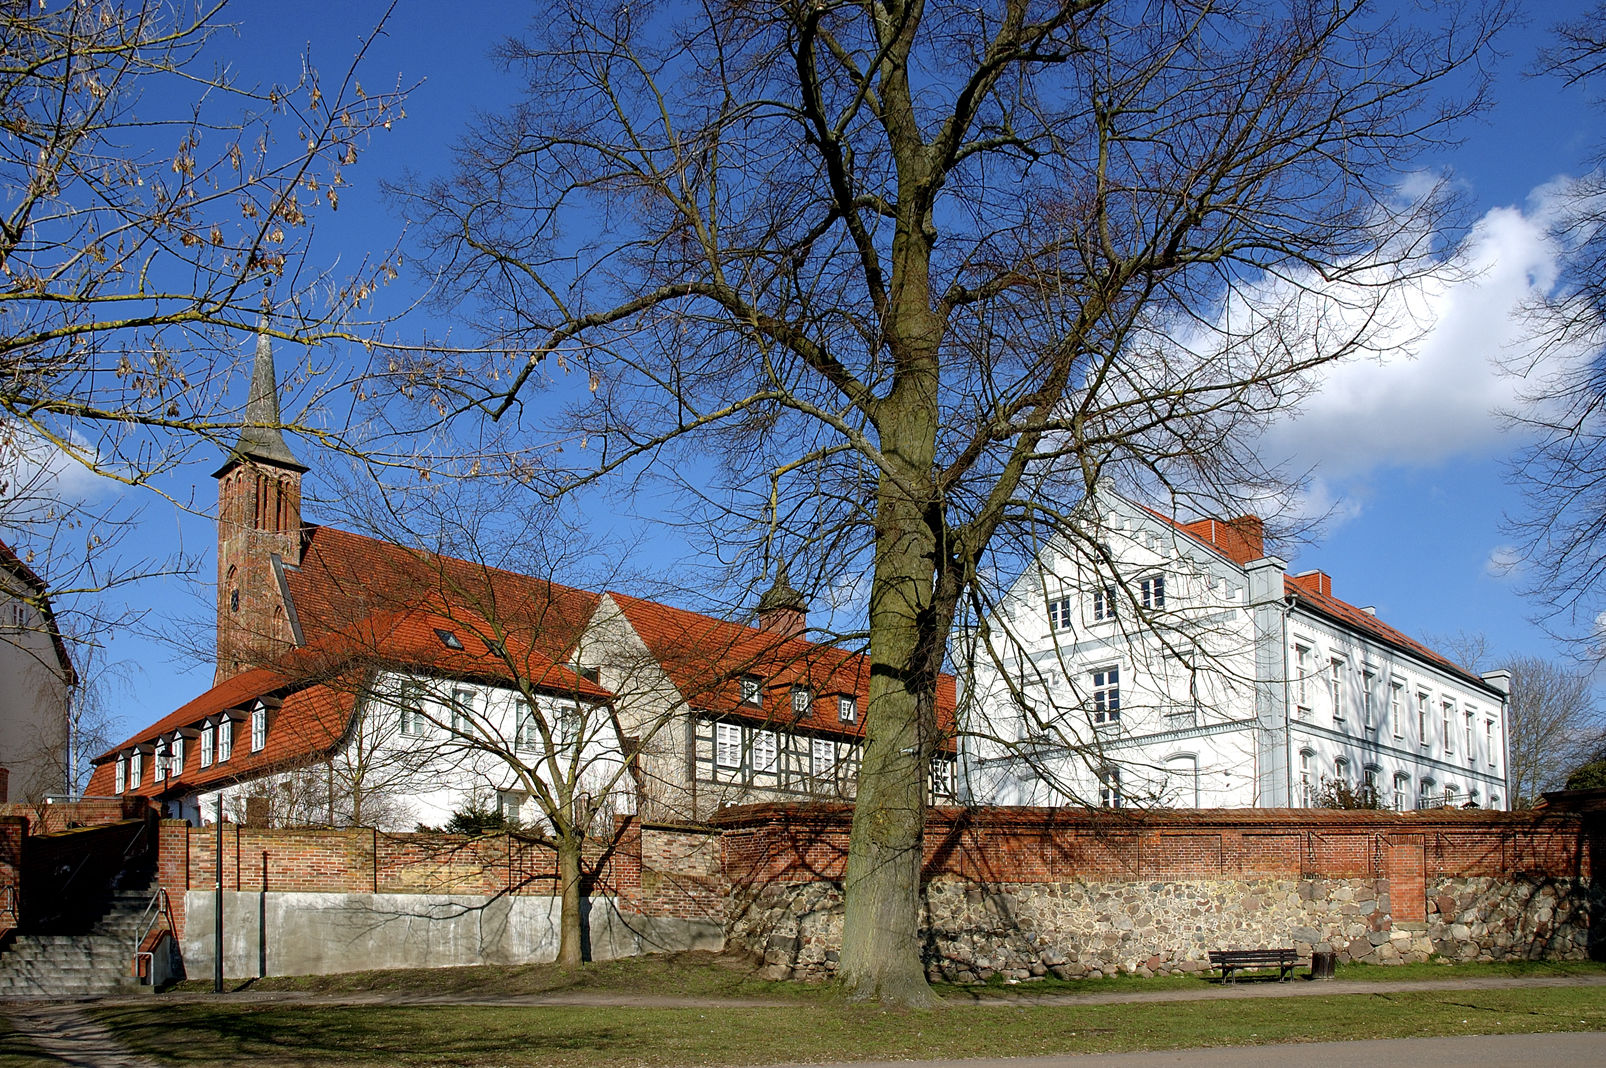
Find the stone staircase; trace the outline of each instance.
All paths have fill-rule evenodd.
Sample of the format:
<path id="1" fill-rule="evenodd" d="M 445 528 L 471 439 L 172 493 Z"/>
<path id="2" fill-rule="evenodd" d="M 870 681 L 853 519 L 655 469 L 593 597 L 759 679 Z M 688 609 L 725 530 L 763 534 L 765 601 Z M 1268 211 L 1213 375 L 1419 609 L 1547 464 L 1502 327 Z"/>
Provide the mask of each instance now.
<path id="1" fill-rule="evenodd" d="M 146 912 L 158 887 L 154 876 L 148 876 L 142 885 L 121 885 L 111 895 L 100 918 L 86 931 L 17 934 L 0 956 L 0 998 L 95 997 L 150 989 L 132 974 L 134 943 L 152 917 Z"/>

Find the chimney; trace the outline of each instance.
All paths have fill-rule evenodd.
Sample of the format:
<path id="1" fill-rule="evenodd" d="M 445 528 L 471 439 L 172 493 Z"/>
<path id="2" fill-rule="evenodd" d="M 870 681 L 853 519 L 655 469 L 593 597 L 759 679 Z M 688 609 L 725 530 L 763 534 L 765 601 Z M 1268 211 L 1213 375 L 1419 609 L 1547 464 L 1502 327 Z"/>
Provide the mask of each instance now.
<path id="1" fill-rule="evenodd" d="M 1291 581 L 1306 590 L 1324 596 L 1331 597 L 1331 578 L 1326 572 L 1319 570 L 1312 570 L 1291 577 Z"/>
<path id="2" fill-rule="evenodd" d="M 1263 520 L 1253 514 L 1227 519 L 1205 519 L 1183 525 L 1184 530 L 1215 547 L 1234 562 L 1243 565 L 1265 556 Z"/>
<path id="3" fill-rule="evenodd" d="M 804 597 L 789 585 L 787 565 L 782 562 L 777 565 L 775 583 L 759 599 L 757 613 L 757 625 L 760 630 L 788 637 L 803 636 L 807 627 L 807 603 Z"/>

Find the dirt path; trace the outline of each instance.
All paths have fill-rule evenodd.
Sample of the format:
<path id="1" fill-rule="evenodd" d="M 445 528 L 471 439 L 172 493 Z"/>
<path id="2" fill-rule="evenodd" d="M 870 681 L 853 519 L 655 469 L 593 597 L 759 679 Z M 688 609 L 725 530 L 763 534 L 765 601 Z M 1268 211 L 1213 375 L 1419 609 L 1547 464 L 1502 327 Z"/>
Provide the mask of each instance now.
<path id="1" fill-rule="evenodd" d="M 156 1063 L 129 1053 L 105 1030 L 76 1008 L 56 1003 L 25 1007 L 14 1003 L 0 1006 L 0 1011 L 20 1035 L 33 1043 L 49 1059 L 47 1063 L 65 1068 L 160 1068 Z M 32 1052 L 20 1050 L 8 1051 L 17 1053 Z"/>

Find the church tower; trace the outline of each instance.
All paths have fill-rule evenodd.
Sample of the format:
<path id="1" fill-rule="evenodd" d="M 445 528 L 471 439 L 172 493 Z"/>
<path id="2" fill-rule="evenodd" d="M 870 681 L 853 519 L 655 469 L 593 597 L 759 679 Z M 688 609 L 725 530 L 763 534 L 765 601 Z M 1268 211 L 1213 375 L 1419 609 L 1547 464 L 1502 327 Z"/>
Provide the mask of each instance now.
<path id="1" fill-rule="evenodd" d="M 240 436 L 225 463 L 214 475 L 219 484 L 218 563 L 215 682 L 221 682 L 245 670 L 268 663 L 295 643 L 285 599 L 283 569 L 300 566 L 303 541 L 300 509 L 302 474 L 309 469 L 294 458 L 279 429 L 281 418 L 271 343 L 266 333 L 259 333 L 249 394 Z"/>

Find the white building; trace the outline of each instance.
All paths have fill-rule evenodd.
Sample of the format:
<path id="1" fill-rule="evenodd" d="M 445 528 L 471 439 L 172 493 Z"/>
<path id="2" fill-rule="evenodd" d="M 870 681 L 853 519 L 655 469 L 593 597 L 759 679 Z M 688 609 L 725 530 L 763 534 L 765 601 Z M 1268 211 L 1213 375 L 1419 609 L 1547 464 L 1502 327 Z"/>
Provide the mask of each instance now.
<path id="1" fill-rule="evenodd" d="M 984 803 L 1151 805 L 1196 808 L 1310 805 L 1341 783 L 1356 791 L 1370 786 L 1383 806 L 1401 808 L 1470 804 L 1506 807 L 1505 707 L 1508 673 L 1471 674 L 1359 608 L 1334 597 L 1326 573 L 1287 574 L 1285 561 L 1264 554 L 1262 525 L 1256 517 L 1178 522 L 1103 489 L 1083 512 L 1088 537 L 1048 545 L 1009 590 L 994 618 L 968 638 L 960 656 L 973 664 L 961 708 L 967 732 L 964 761 L 972 797 Z"/>
<path id="2" fill-rule="evenodd" d="M 53 616 L 43 581 L 5 544 L 0 542 L 0 681 L 0 768 L 7 772 L 8 790 L 0 790 L 0 800 L 39 802 L 49 795 L 73 793 L 70 770 L 73 764 L 70 704 L 78 678 Z"/>

